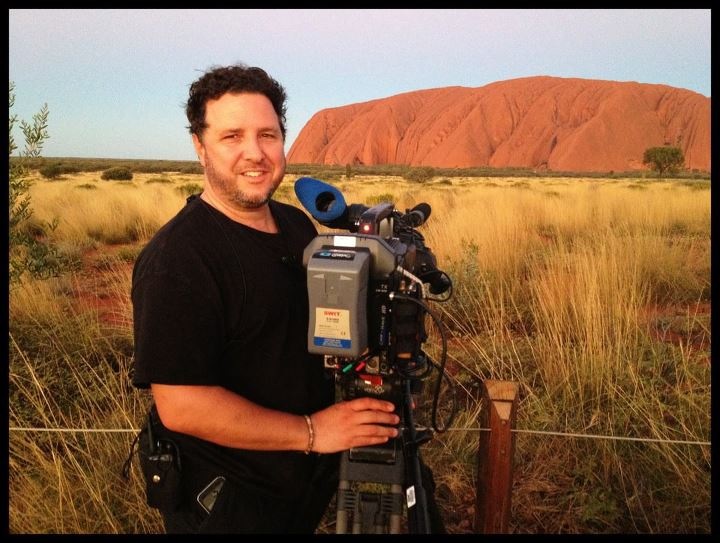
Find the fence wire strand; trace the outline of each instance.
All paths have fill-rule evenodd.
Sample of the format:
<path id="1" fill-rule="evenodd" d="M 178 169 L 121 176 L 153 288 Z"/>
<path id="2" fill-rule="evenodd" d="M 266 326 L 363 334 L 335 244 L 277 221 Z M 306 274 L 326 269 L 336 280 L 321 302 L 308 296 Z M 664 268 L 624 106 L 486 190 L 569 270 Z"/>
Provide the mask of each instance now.
<path id="1" fill-rule="evenodd" d="M 621 441 L 650 442 L 659 443 L 693 445 L 704 446 L 711 446 L 711 442 L 707 441 L 663 439 L 653 438 L 646 438 L 622 436 L 610 436 L 604 435 L 560 432 L 525 429 L 512 429 L 511 432 L 518 434 L 529 434 L 546 435 L 562 437 L 612 440 Z M 140 430 L 135 428 L 124 429 L 120 428 L 114 429 L 72 428 L 36 428 L 9 427 L 10 432 L 38 432 L 61 433 L 136 433 Z M 490 428 L 470 427 L 465 427 L 461 428 L 448 428 L 447 431 L 470 431 L 475 432 L 490 431 Z M 430 428 L 424 427 L 418 427 L 417 430 L 431 430 Z"/>

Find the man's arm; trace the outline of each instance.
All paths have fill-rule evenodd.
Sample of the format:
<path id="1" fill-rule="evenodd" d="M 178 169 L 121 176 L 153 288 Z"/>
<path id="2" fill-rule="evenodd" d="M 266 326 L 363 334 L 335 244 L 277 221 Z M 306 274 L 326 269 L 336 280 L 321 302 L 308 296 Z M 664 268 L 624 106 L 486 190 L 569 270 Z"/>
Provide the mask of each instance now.
<path id="1" fill-rule="evenodd" d="M 304 451 L 308 444 L 308 428 L 304 417 L 263 407 L 239 395 L 219 386 L 181 385 L 166 385 L 152 383 L 151 387 L 160 418 L 165 426 L 172 431 L 188 434 L 223 446 L 256 450 L 293 450 Z M 332 453 L 355 447 L 381 444 L 398 435 L 397 429 L 389 426 L 398 424 L 400 418 L 393 413 L 394 407 L 391 402 L 365 397 L 335 404 L 311 415 L 314 432 L 313 452 Z"/>

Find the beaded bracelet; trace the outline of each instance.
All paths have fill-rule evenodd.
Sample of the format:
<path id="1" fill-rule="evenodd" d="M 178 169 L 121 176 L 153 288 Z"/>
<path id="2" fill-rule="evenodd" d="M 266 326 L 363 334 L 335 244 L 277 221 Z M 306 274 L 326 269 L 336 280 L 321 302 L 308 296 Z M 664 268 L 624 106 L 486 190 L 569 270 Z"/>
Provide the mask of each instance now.
<path id="1" fill-rule="evenodd" d="M 307 456 L 312 450 L 314 442 L 314 430 L 313 426 L 312 421 L 309 415 L 303 415 L 307 424 L 309 437 L 308 438 L 308 444 L 306 450 L 304 451 Z"/>

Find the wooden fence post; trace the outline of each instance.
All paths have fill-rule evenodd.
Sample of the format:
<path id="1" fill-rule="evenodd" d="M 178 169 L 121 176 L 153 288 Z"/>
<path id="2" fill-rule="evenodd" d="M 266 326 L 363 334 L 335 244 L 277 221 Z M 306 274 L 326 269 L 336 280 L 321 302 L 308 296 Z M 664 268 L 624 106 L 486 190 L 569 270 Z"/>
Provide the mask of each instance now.
<path id="1" fill-rule="evenodd" d="M 509 526 L 514 449 L 515 442 L 513 430 L 515 426 L 519 387 L 517 383 L 506 381 L 485 380 L 484 384 L 481 428 L 490 428 L 489 432 L 481 430 L 479 441 L 478 464 L 474 532 L 479 533 L 507 533 Z"/>

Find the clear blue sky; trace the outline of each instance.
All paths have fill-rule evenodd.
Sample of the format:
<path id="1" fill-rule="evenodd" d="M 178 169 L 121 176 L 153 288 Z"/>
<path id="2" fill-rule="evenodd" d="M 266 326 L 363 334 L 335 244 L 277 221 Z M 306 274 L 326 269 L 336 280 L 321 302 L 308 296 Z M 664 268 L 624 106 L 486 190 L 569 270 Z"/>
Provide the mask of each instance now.
<path id="1" fill-rule="evenodd" d="M 480 87 L 496 81 L 539 75 L 662 84 L 684 88 L 710 97 L 711 61 L 711 10 L 508 10 L 492 9 L 372 10 L 350 9 L 318 10 L 142 10 L 132 9 L 38 10 L 10 9 L 9 14 L 9 79 L 15 83 L 15 114 L 28 121 L 47 102 L 50 134 L 42 155 L 52 157 L 138 158 L 180 160 L 195 160 L 183 108 L 189 84 L 211 65 L 242 62 L 263 67 L 284 85 L 289 95 L 286 152 L 311 115 L 322 109 L 387 97 L 409 91 L 449 86 Z"/>

